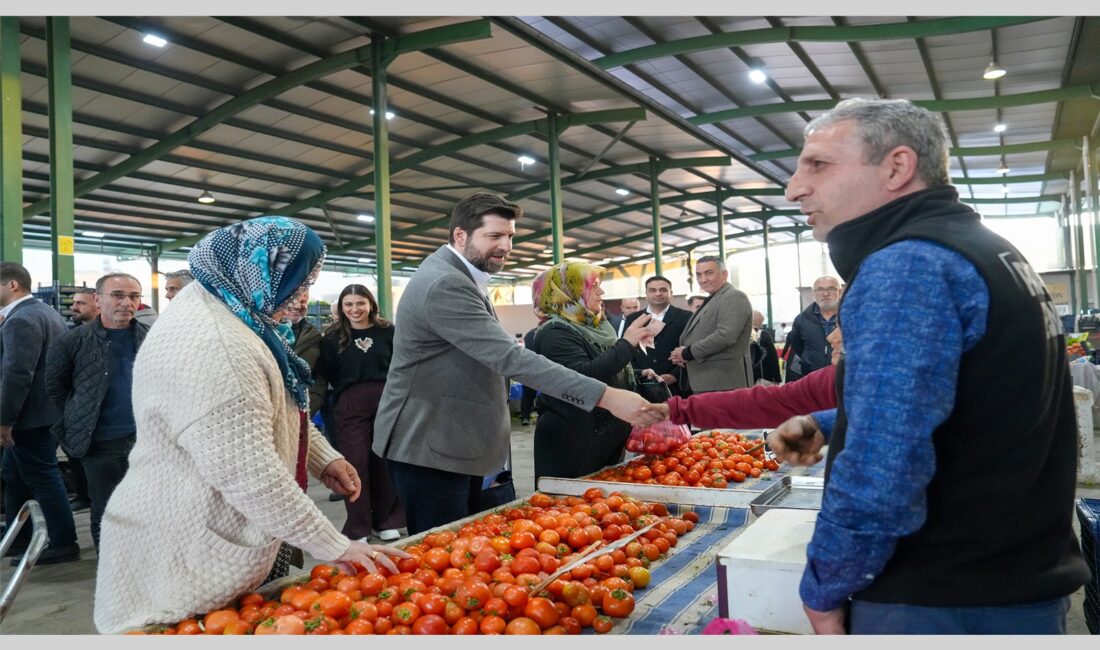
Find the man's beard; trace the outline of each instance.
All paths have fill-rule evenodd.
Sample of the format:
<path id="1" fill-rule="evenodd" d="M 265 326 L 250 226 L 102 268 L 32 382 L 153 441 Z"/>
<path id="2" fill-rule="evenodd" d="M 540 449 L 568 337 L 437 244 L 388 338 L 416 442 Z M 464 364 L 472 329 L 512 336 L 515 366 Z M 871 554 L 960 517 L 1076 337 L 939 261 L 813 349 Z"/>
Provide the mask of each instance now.
<path id="1" fill-rule="evenodd" d="M 463 251 L 464 257 L 476 268 L 486 273 L 492 274 L 498 272 L 502 269 L 507 257 L 507 253 L 500 262 L 492 258 L 490 254 L 481 254 L 472 242 L 468 242 Z"/>

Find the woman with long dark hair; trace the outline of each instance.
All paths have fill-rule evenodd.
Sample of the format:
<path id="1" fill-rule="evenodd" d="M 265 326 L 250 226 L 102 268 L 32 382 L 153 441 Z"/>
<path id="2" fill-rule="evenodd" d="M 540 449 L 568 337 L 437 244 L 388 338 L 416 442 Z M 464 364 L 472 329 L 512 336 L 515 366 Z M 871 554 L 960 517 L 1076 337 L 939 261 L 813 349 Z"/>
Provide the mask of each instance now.
<path id="1" fill-rule="evenodd" d="M 342 533 L 354 539 L 367 539 L 373 530 L 383 542 L 400 538 L 399 528 L 405 527 L 405 514 L 383 460 L 372 452 L 375 419 L 393 352 L 394 325 L 380 317 L 377 300 L 366 286 L 351 283 L 340 292 L 334 321 L 327 330 L 322 343 L 321 358 L 315 373 L 315 380 L 332 384 L 334 395 L 334 410 L 337 446 L 357 471 L 363 482 L 363 495 L 355 503 L 345 500 L 347 518 Z"/>

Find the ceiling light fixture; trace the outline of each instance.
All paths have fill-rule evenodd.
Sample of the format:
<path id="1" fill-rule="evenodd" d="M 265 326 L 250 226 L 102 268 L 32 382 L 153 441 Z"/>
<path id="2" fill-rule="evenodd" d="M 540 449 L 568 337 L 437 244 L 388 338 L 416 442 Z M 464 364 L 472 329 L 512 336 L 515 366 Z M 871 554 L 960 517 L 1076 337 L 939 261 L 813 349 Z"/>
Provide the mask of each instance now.
<path id="1" fill-rule="evenodd" d="M 360 214 L 357 216 L 357 220 L 368 223 L 373 223 L 375 220 L 375 216 L 368 214 Z"/>
<path id="2" fill-rule="evenodd" d="M 630 191 L 624 188 L 619 188 L 614 191 L 619 195 L 623 196 L 630 195 Z"/>
<path id="3" fill-rule="evenodd" d="M 767 74 L 763 70 L 759 68 L 752 68 L 748 74 L 749 79 L 754 82 L 760 84 L 764 83 L 768 78 Z"/>
<path id="4" fill-rule="evenodd" d="M 370 258 L 359 258 L 356 260 L 360 263 L 366 264 L 370 264 L 374 262 L 375 261 Z"/>
<path id="5" fill-rule="evenodd" d="M 1002 163 L 995 172 L 1000 175 L 1005 175 L 1010 172 L 1010 168 L 1006 166 L 1006 165 Z"/>
<path id="6" fill-rule="evenodd" d="M 387 120 L 391 120 L 395 118 L 395 114 L 391 111 L 387 110 L 385 115 Z M 373 108 L 369 111 L 371 115 L 375 115 L 375 111 Z"/>
<path id="7" fill-rule="evenodd" d="M 198 202 L 205 204 L 210 204 L 216 201 L 215 197 L 207 190 L 204 190 L 197 199 Z"/>
<path id="8" fill-rule="evenodd" d="M 1009 189 L 1008 185 L 1002 185 L 1002 192 L 1007 195 L 1009 191 Z"/>
<path id="9" fill-rule="evenodd" d="M 154 34 L 145 34 L 143 38 L 143 42 L 154 47 L 163 48 L 168 42 L 167 40 L 161 37 Z"/>
<path id="10" fill-rule="evenodd" d="M 532 165 L 536 163 L 536 161 L 534 158 L 527 155 L 521 155 L 516 159 L 521 165 L 522 168 L 524 168 L 528 165 Z"/>
<path id="11" fill-rule="evenodd" d="M 983 73 L 982 78 L 986 80 L 996 80 L 1006 75 L 1008 72 L 993 59 L 985 69 Z"/>
<path id="12" fill-rule="evenodd" d="M 1003 123 L 999 123 L 994 126 L 993 130 L 998 133 L 999 133 L 1003 132 L 1007 130 L 1007 125 Z"/>
<path id="13" fill-rule="evenodd" d="M 98 231 L 83 231 L 82 234 L 83 236 L 97 238 L 104 238 L 106 233 Z"/>

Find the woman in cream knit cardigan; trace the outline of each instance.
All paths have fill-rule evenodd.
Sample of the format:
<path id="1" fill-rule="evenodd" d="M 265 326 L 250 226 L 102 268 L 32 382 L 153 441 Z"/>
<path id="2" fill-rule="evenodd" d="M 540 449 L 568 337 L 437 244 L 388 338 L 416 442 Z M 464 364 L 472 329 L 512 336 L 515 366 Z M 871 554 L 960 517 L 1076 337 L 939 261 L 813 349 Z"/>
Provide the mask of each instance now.
<path id="1" fill-rule="evenodd" d="M 325 250 L 317 235 L 298 222 L 282 217 L 261 217 L 215 231 L 194 247 L 188 261 L 197 280 L 181 291 L 150 332 L 135 362 L 132 401 L 138 430 L 128 472 L 109 501 L 103 521 L 94 610 L 95 623 L 100 633 L 115 633 L 155 623 L 169 623 L 221 607 L 234 598 L 259 586 L 272 569 L 283 541 L 325 561 L 358 562 L 373 571 L 373 561 L 393 568 L 386 555 L 405 556 L 399 550 L 353 541 L 342 535 L 304 492 L 306 469 L 335 491 L 357 498 L 360 490 L 357 473 L 304 417 L 310 373 L 271 316 L 317 277 Z"/>

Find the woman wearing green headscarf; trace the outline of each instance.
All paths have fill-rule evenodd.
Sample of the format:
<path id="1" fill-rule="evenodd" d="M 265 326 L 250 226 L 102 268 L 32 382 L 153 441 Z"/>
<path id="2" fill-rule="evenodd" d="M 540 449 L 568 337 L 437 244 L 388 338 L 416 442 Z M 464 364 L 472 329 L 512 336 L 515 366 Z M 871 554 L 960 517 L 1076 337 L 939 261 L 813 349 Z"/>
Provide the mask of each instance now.
<path id="1" fill-rule="evenodd" d="M 582 262 L 563 262 L 552 267 L 538 276 L 532 286 L 535 306 L 549 317 L 536 332 L 535 351 L 572 370 L 605 382 L 610 386 L 631 390 L 635 388 L 635 377 L 630 361 L 639 342 L 653 337 L 645 328 L 651 319 L 648 314 L 641 316 L 618 338 L 615 330 L 603 317 L 601 284 L 605 271 L 602 267 Z M 630 424 L 616 418 L 607 411 L 598 407 L 589 413 L 566 402 L 542 394 L 538 397 L 540 412 L 535 431 L 535 476 L 579 477 L 620 461 L 631 428 Z"/>

